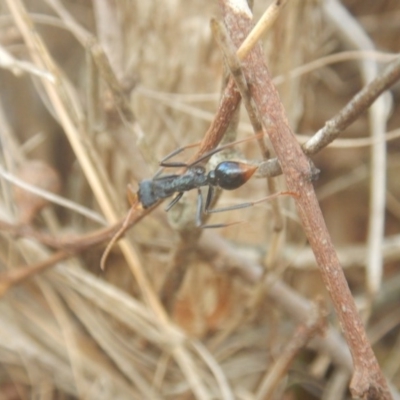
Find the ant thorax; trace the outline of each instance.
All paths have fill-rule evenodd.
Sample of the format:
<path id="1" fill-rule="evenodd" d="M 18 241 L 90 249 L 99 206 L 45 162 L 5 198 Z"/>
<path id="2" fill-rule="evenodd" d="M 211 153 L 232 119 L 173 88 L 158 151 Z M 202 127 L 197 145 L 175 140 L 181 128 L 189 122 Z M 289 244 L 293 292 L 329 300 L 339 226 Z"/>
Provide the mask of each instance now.
<path id="1" fill-rule="evenodd" d="M 195 166 L 191 166 L 186 173 L 189 173 L 195 175 L 204 175 L 206 172 L 206 168 L 200 165 L 193 165 Z"/>

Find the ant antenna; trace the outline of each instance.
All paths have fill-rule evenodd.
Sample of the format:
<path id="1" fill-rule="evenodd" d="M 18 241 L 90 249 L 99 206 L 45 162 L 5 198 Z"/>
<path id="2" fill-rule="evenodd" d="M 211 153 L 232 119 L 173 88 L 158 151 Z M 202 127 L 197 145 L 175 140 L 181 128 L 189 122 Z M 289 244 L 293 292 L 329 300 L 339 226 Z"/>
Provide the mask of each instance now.
<path id="1" fill-rule="evenodd" d="M 233 146 L 239 144 L 252 140 L 261 138 L 265 135 L 262 131 L 261 133 L 256 134 L 249 137 L 232 142 L 222 145 L 206 153 L 196 160 L 187 166 L 187 167 L 191 167 L 210 157 L 215 154 L 225 149 Z"/>
<path id="2" fill-rule="evenodd" d="M 233 146 L 239 144 L 252 140 L 262 138 L 265 134 L 262 132 L 255 135 L 242 139 L 222 145 L 204 154 L 197 159 L 193 162 L 189 164 L 182 162 L 165 162 L 175 155 L 181 153 L 183 150 L 200 145 L 200 142 L 195 143 L 184 146 L 167 155 L 159 164 L 163 167 L 186 167 L 188 168 L 194 166 L 215 154 L 225 149 Z M 157 171 L 156 176 L 160 175 L 160 171 Z"/>
<path id="3" fill-rule="evenodd" d="M 205 213 L 216 213 L 246 208 L 250 207 L 263 202 L 266 201 L 273 199 L 282 195 L 288 195 L 294 197 L 298 197 L 298 195 L 294 192 L 286 191 L 282 191 L 270 195 L 255 201 L 247 202 L 230 206 L 218 208 L 216 209 L 205 209 Z"/>

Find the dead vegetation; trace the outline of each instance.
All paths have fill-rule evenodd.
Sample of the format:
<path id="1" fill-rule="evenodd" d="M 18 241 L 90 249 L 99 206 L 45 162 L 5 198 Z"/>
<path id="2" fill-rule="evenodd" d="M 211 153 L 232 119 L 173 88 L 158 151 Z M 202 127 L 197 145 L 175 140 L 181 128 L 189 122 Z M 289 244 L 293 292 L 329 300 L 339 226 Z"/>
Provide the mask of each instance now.
<path id="1" fill-rule="evenodd" d="M 250 208 L 211 215 L 209 223 L 243 222 L 220 229 L 200 231 L 194 227 L 196 193 L 189 193 L 167 214 L 162 206 L 140 215 L 140 219 L 111 252 L 103 272 L 99 264 L 106 245 L 120 225 L 129 208 L 125 188 L 155 174 L 160 160 L 175 148 L 202 140 L 214 117 L 226 79 L 223 57 L 210 28 L 211 17 L 221 18 L 218 2 L 172 1 L 127 1 L 7 0 L 0 5 L 0 62 L 1 218 L 2 300 L 0 304 L 0 398 L 187 399 L 346 398 L 353 365 L 296 211 L 293 198 L 281 196 L 277 204 L 266 202 Z M 398 84 L 383 96 L 326 149 L 311 157 L 322 173 L 314 184 L 330 232 L 383 372 L 396 392 L 399 385 L 398 328 L 400 186 L 397 177 L 399 136 Z M 399 49 L 399 4 L 395 1 L 369 1 L 325 2 L 291 0 L 263 40 L 266 62 L 277 86 L 291 126 L 302 143 L 338 113 L 357 92 L 378 75 Z M 284 176 L 266 179 L 260 175 L 237 190 L 219 195 L 218 207 L 265 198 L 272 184 L 276 191 L 285 190 Z M 226 131 L 230 140 L 246 137 L 254 131 L 244 108 Z M 261 163 L 263 158 L 254 140 L 234 147 L 228 157 L 238 157 Z M 51 206 L 17 186 L 19 179 L 57 195 L 49 198 Z M 267 5 L 256 0 L 253 12 L 257 22 Z M 53 166 L 34 169 L 38 161 Z M 191 150 L 177 158 L 191 159 Z"/>

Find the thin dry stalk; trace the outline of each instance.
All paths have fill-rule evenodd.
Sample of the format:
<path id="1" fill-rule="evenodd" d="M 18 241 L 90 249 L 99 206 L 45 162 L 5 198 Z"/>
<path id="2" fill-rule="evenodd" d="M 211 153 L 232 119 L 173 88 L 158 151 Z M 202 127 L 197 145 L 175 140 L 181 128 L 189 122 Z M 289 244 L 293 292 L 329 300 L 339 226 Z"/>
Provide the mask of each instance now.
<path id="1" fill-rule="evenodd" d="M 289 346 L 298 325 L 307 321 L 314 308 L 312 298 L 326 296 L 314 256 L 304 236 L 292 199 L 281 197 L 283 233 L 279 242 L 269 202 L 241 211 L 213 214 L 211 218 L 228 226 L 235 220 L 248 222 L 224 229 L 196 232 L 180 221 L 177 228 L 162 208 L 142 210 L 135 197 L 128 218 L 121 217 L 127 207 L 125 186 L 150 177 L 166 153 L 204 138 L 195 158 L 232 136 L 275 128 L 276 109 L 263 127 L 259 110 L 254 108 L 254 82 L 249 74 L 254 58 L 242 68 L 242 59 L 235 54 L 239 45 L 250 40 L 252 49 L 261 31 L 269 69 L 274 73 L 291 127 L 302 133 L 295 138 L 317 146 L 321 137 L 309 138 L 319 128 L 359 89 L 361 65 L 392 61 L 396 56 L 375 51 L 344 51 L 331 55 L 342 43 L 348 48 L 349 41 L 338 34 L 352 25 L 331 27 L 324 3 L 291 0 L 266 36 L 264 18 L 271 13 L 262 1 L 254 2 L 254 14 L 263 26 L 259 32 L 247 22 L 236 28 L 232 47 L 230 33 L 223 38 L 222 53 L 209 30 L 209 15 L 215 15 L 215 4 L 180 0 L 121 2 L 98 0 L 92 2 L 9 0 L 14 8 L 23 3 L 30 14 L 17 26 L 5 3 L 0 6 L 0 61 L 2 85 L 0 116 L 1 163 L 0 250 L 2 300 L 0 307 L 0 392 L 27 398 L 35 395 L 97 399 L 137 399 L 248 398 L 264 392 L 260 382 L 281 382 L 280 391 L 294 398 L 317 379 L 324 398 L 344 397 L 353 366 L 349 349 L 334 321 L 322 336 L 298 343 L 289 361 L 281 351 Z M 322 130 L 322 144 L 312 155 L 326 147 L 324 135 L 334 127 L 329 148 L 313 160 L 322 171 L 317 190 L 326 220 L 351 287 L 358 293 L 358 304 L 373 306 L 368 333 L 392 383 L 397 384 L 399 374 L 396 306 L 400 284 L 397 265 L 400 258 L 398 227 L 398 163 L 396 132 L 377 139 L 362 137 L 370 128 L 363 116 L 348 130 L 352 138 L 336 139 L 342 128 L 366 109 L 377 95 L 377 83 L 382 78 L 380 91 L 387 89 L 396 78 L 384 72 Z M 368 197 L 369 149 L 360 148 L 388 141 L 387 175 L 388 197 L 386 232 L 381 245 L 385 276 L 378 297 L 365 296 L 363 268 L 368 260 L 364 234 L 369 214 L 363 200 Z M 36 158 L 53 164 L 63 178 L 62 197 L 49 198 L 59 206 L 39 212 L 27 226 L 15 221 L 12 193 L 17 167 Z M 395 15 L 396 2 L 353 2 L 351 11 L 375 46 L 397 51 Z M 126 260 L 116 247 L 110 252 L 105 272 L 98 267 L 105 243 L 134 225 L 125 235 L 134 248 L 154 299 L 166 308 L 166 322 L 150 307 L 142 285 L 126 267 Z M 263 183 L 252 179 L 240 190 L 222 194 L 218 207 L 247 203 L 265 196 Z M 250 142 L 229 153 L 253 165 L 261 163 L 256 145 Z M 64 132 L 83 141 L 81 156 L 76 146 L 71 150 Z M 395 86 L 390 126 L 399 126 Z M 300 367 L 305 380 L 291 382 L 292 368 Z M 238 105 L 242 96 L 253 118 L 249 120 Z M 235 83 L 220 61 L 225 57 L 230 63 L 231 74 L 238 78 Z M 111 220 L 105 210 L 109 200 L 117 218 Z M 186 198 L 188 219 L 193 220 L 190 195 Z M 176 161 L 188 161 L 190 150 L 177 156 Z M 261 173 L 265 165 L 280 166 L 276 160 L 263 160 Z M 282 9 L 283 1 L 272 1 L 272 10 Z M 274 367 L 279 371 L 272 380 L 265 378 Z M 359 38 L 352 48 L 365 48 Z M 229 5 L 242 6 L 240 0 L 230 0 Z M 268 180 L 284 184 L 284 177 Z M 375 8 L 389 13 L 370 13 Z M 223 75 L 228 86 L 219 84 Z"/>
<path id="2" fill-rule="evenodd" d="M 371 129 L 371 138 L 375 141 L 371 149 L 371 174 L 370 197 L 370 210 L 368 234 L 367 288 L 372 298 L 379 291 L 382 279 L 383 269 L 383 265 L 381 255 L 381 251 L 384 234 L 385 217 L 386 169 L 386 142 L 383 140 L 385 135 L 387 120 L 389 116 L 389 102 L 386 97 L 380 95 L 368 110 Z M 340 30 L 341 33 L 345 36 L 347 41 L 360 50 L 371 51 L 375 49 L 373 42 L 362 27 L 352 15 L 346 10 L 340 2 L 336 1 L 330 1 L 325 4 L 325 11 L 327 15 Z M 378 67 L 374 60 L 361 60 L 360 65 L 364 85 L 368 83 L 377 77 L 378 73 Z"/>
<path id="3" fill-rule="evenodd" d="M 264 126 L 267 130 L 285 176 L 288 189 L 296 194 L 295 200 L 302 224 L 318 263 L 325 284 L 330 294 L 353 358 L 354 366 L 354 374 L 350 385 L 353 395 L 370 399 L 385 398 L 390 399 L 391 395 L 366 335 L 362 322 L 353 299 L 321 212 L 311 181 L 312 174 L 310 163 L 305 156 L 291 131 L 278 95 L 263 61 L 263 56 L 259 48 L 252 51 L 243 63 L 243 70 L 250 87 L 250 91 Z M 245 2 L 236 2 L 235 6 L 222 0 L 220 3 L 227 28 L 235 44 L 240 45 L 237 41 L 238 32 L 249 32 L 251 23 L 251 14 Z"/>
<path id="4" fill-rule="evenodd" d="M 261 400 L 267 398 L 271 398 L 278 387 L 282 379 L 286 374 L 296 356 L 307 344 L 314 336 L 322 334 L 325 326 L 325 318 L 322 311 L 316 309 L 309 317 L 307 321 L 296 328 L 290 341 L 289 341 L 279 357 L 273 365 L 271 369 L 261 382 L 256 394 L 256 399 Z"/>
<path id="5" fill-rule="evenodd" d="M 309 156 L 315 154 L 321 150 L 336 139 L 340 134 L 344 130 L 360 116 L 380 95 L 391 87 L 396 82 L 400 79 L 400 58 L 398 57 L 387 66 L 381 74 L 357 93 L 349 103 L 336 115 L 324 124 L 326 125 L 314 134 L 302 147 L 305 154 Z M 259 168 L 259 176 L 277 176 L 282 172 L 277 159 L 273 159 L 263 163 Z"/>

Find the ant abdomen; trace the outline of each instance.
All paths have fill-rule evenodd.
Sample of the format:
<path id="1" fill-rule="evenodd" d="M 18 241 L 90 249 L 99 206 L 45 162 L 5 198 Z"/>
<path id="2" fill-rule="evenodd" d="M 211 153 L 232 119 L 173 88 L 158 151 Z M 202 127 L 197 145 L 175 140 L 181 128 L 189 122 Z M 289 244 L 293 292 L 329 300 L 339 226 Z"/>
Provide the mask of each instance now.
<path id="1" fill-rule="evenodd" d="M 208 176 L 211 184 L 219 187 L 225 190 L 233 190 L 238 188 L 248 181 L 254 173 L 257 168 L 257 166 L 250 165 L 242 162 L 234 161 L 224 161 L 219 163 L 215 169 L 209 172 Z"/>

